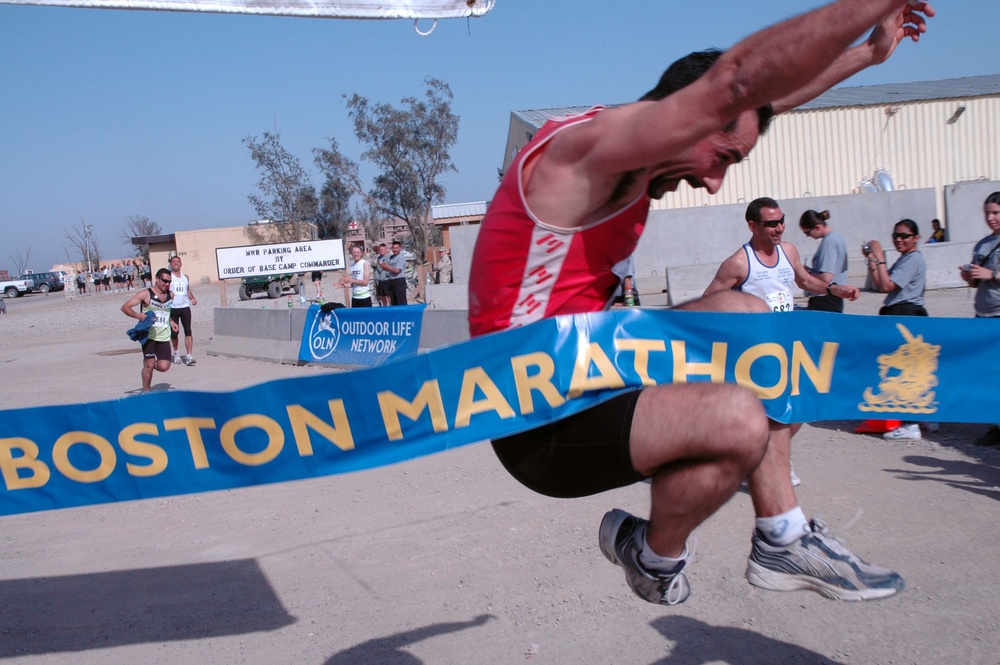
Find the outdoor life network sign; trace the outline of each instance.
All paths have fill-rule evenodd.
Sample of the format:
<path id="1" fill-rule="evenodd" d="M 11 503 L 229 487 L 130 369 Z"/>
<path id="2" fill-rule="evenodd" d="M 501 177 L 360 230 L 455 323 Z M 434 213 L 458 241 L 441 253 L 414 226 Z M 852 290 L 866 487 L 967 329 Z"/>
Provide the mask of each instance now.
<path id="1" fill-rule="evenodd" d="M 314 271 L 341 270 L 345 268 L 342 239 L 288 242 L 273 244 L 220 248 L 216 249 L 218 274 L 219 280 L 238 278 Z"/>
<path id="2" fill-rule="evenodd" d="M 365 366 L 374 366 L 416 355 L 418 351 L 424 305 L 366 308 L 340 308 L 324 313 L 319 306 L 314 305 L 309 308 L 300 345 L 299 360 L 303 361 Z"/>

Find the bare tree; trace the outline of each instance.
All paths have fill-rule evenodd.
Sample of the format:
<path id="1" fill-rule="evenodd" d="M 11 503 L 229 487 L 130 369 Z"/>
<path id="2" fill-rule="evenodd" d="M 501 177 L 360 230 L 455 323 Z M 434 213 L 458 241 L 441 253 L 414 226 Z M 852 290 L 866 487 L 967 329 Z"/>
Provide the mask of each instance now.
<path id="1" fill-rule="evenodd" d="M 124 219 L 121 227 L 119 228 L 117 237 L 124 245 L 131 245 L 134 238 L 158 235 L 162 234 L 162 228 L 158 223 L 154 222 L 144 215 L 130 215 Z M 148 244 L 140 246 L 134 246 L 134 256 L 149 261 L 149 249 Z"/>
<path id="2" fill-rule="evenodd" d="M 7 254 L 14 265 L 16 271 L 16 275 L 20 275 L 25 273 L 28 267 L 30 260 L 31 250 L 30 245 L 24 254 L 19 250 L 16 251 L 14 255 Z"/>
<path id="3" fill-rule="evenodd" d="M 68 230 L 64 231 L 64 236 L 77 253 L 78 258 L 72 261 L 77 262 L 91 270 L 100 264 L 100 254 L 99 241 L 93 235 L 93 226 L 88 224 L 81 218 L 79 226 L 75 226 Z M 68 258 L 70 255 L 70 250 L 64 247 Z"/>
<path id="4" fill-rule="evenodd" d="M 372 162 L 379 170 L 369 191 L 362 182 L 357 164 L 342 153 L 335 139 L 330 139 L 329 149 L 314 149 L 315 162 L 329 180 L 342 183 L 382 217 L 403 219 L 410 231 L 413 249 L 421 263 L 425 259 L 432 205 L 443 200 L 445 189 L 438 179 L 447 172 L 457 170 L 450 157 L 450 148 L 457 141 L 459 118 L 451 112 L 452 93 L 450 87 L 442 81 L 428 77 L 425 81 L 425 100 L 409 97 L 401 99 L 402 109 L 383 103 L 371 104 L 368 99 L 355 94 L 346 102 L 356 137 L 366 148 L 361 159 Z"/>
<path id="5" fill-rule="evenodd" d="M 298 159 L 281 145 L 280 134 L 264 132 L 261 140 L 251 136 L 244 137 L 243 142 L 248 148 L 260 176 L 257 185 L 261 195 L 252 194 L 247 197 L 260 219 L 278 223 L 269 225 L 252 224 L 247 226 L 246 235 L 253 242 L 279 242 L 309 239 L 312 235 L 311 226 L 318 209 L 318 202 L 314 188 Z"/>

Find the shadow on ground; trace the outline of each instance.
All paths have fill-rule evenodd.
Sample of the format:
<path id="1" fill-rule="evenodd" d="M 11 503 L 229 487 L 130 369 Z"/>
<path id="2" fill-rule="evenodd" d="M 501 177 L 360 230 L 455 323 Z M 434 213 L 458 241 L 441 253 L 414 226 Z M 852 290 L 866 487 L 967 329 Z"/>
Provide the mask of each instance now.
<path id="1" fill-rule="evenodd" d="M 296 620 L 284 610 L 255 559 L 54 577 L 0 581 L 0 658 L 105 648 L 134 644 L 194 639 L 268 631 L 292 624 Z"/>
<path id="2" fill-rule="evenodd" d="M 663 616 L 650 624 L 667 639 L 675 644 L 669 655 L 657 661 L 655 665 L 706 665 L 710 663 L 726 663 L 732 665 L 838 665 L 838 661 L 832 660 L 818 653 L 793 644 L 770 638 L 748 630 L 729 627 L 716 627 L 685 616 Z"/>
<path id="3" fill-rule="evenodd" d="M 324 665 L 421 665 L 423 661 L 401 648 L 440 635 L 457 632 L 482 625 L 494 617 L 484 613 L 469 621 L 434 624 L 386 637 L 369 640 L 334 655 Z"/>
<path id="4" fill-rule="evenodd" d="M 905 480 L 942 482 L 953 488 L 963 490 L 995 500 L 1000 501 L 1000 469 L 987 463 L 945 460 L 930 456 L 911 455 L 903 458 L 906 463 L 925 468 L 928 470 L 898 469 L 884 469 L 888 472 L 896 473 L 898 478 Z"/>

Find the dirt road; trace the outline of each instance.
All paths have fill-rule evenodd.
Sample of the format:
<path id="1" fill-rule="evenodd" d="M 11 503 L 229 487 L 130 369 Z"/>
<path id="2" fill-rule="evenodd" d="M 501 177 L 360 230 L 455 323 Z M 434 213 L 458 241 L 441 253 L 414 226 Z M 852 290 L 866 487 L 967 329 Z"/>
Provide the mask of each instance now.
<path id="1" fill-rule="evenodd" d="M 779 593 L 756 590 L 743 579 L 753 517 L 749 496 L 740 492 L 698 531 L 697 556 L 689 570 L 693 593 L 686 604 L 672 609 L 646 604 L 630 594 L 620 570 L 603 559 L 595 542 L 600 518 L 612 506 L 644 514 L 647 488 L 639 485 L 580 500 L 560 501 L 535 495 L 508 477 L 485 444 L 478 444 L 400 465 L 342 476 L 247 489 L 0 518 L 0 659 L 19 664 L 294 663 L 298 664 L 653 663 L 684 665 L 716 663 L 997 664 L 1000 660 L 997 590 L 1000 586 L 1000 459 L 994 450 L 972 445 L 986 425 L 945 425 L 929 440 L 894 444 L 852 432 L 854 422 L 825 422 L 804 426 L 793 447 L 801 503 L 808 515 L 820 515 L 864 559 L 898 569 L 909 585 L 900 596 L 870 603 L 837 603 L 807 592 Z M 118 310 L 125 293 L 21 307 L 14 301 L 0 323 L 4 408 L 119 398 L 137 391 L 140 357 L 123 333 L 128 322 Z M 205 356 L 216 289 L 199 291 L 195 313 L 197 366 L 176 366 L 153 380 L 157 388 L 227 390 L 268 380 L 328 370 Z M 934 315 L 970 316 L 971 301 L 965 291 L 930 293 L 928 308 Z M 879 297 L 867 294 L 847 311 L 872 313 Z"/>

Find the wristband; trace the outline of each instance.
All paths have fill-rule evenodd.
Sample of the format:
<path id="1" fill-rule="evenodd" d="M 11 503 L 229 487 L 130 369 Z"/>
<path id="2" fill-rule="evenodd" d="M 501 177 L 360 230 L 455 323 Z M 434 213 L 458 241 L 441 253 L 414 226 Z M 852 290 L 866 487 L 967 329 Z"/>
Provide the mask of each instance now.
<path id="1" fill-rule="evenodd" d="M 833 296 L 831 289 L 832 286 L 836 285 L 836 282 L 832 282 L 827 285 L 827 287 L 826 291 L 828 296 Z"/>

